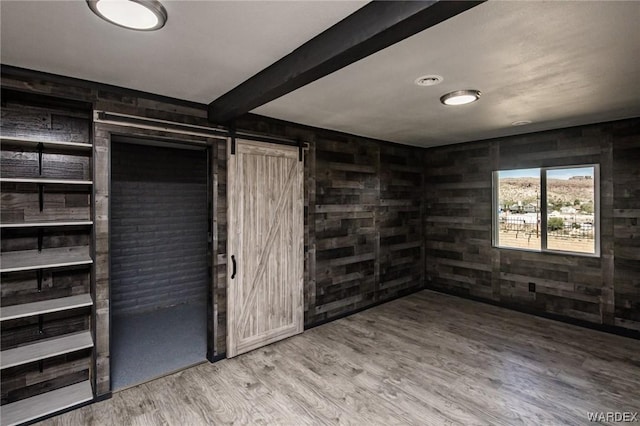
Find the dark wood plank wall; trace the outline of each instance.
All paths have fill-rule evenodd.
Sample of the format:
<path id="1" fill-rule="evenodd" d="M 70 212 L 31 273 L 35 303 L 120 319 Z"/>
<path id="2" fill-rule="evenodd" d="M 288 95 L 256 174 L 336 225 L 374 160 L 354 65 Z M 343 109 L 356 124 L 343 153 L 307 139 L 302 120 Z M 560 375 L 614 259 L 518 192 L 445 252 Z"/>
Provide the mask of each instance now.
<path id="1" fill-rule="evenodd" d="M 3 92 L 0 131 L 4 137 L 22 137 L 47 141 L 90 142 L 90 110 L 74 109 L 64 107 L 46 106 L 46 102 L 34 104 L 28 100 Z M 45 186 L 43 212 L 39 208 L 38 185 L 28 183 L 3 183 L 0 215 L 3 223 L 22 223 L 30 221 L 72 220 L 87 220 L 91 218 L 91 188 L 86 186 L 65 185 Z M 3 370 L 1 382 L 1 404 L 8 403 L 88 379 L 91 367 L 91 349 L 43 361 L 42 368 L 36 362 Z M 90 267 L 77 267 L 42 271 L 41 291 L 38 290 L 38 271 L 3 273 L 0 302 L 2 307 L 90 293 Z M 42 333 L 37 316 L 1 322 L 1 348 L 6 350 L 31 342 L 90 329 L 91 308 L 82 308 L 42 316 Z M 90 180 L 92 176 L 91 151 L 75 151 L 46 147 L 42 156 L 42 177 L 64 179 Z M 40 177 L 37 147 L 3 143 L 0 159 L 0 172 L 3 178 Z M 46 228 L 42 230 L 42 249 L 70 246 L 91 246 L 91 227 L 81 227 Z M 38 232 L 34 227 L 2 230 L 1 249 L 2 253 L 20 250 L 36 250 L 38 246 Z"/>
<path id="2" fill-rule="evenodd" d="M 111 145 L 111 191 L 110 195 L 111 211 L 111 316 L 141 313 L 185 303 L 203 303 L 207 298 L 208 267 L 207 242 L 209 229 L 207 203 L 207 152 L 203 150 L 179 149 L 120 142 Z"/>
<path id="3" fill-rule="evenodd" d="M 411 147 L 382 143 L 380 147 L 380 202 L 377 214 L 377 221 L 380 237 L 380 252 L 379 259 L 380 289 L 379 300 L 384 300 L 390 297 L 396 297 L 399 293 L 416 288 L 416 285 L 424 285 L 424 268 L 419 266 L 424 264 L 424 243 L 422 218 L 424 211 L 423 195 L 419 190 L 423 185 L 424 174 L 421 151 Z"/>
<path id="4" fill-rule="evenodd" d="M 640 330 L 640 119 L 631 122 L 621 123 L 611 128 L 610 132 L 613 139 L 613 192 L 614 196 L 613 205 L 614 265 L 615 325 Z"/>
<path id="5" fill-rule="evenodd" d="M 422 199 L 421 149 L 379 141 L 248 115 L 238 122 L 238 128 L 274 135 L 300 139 L 310 144 L 305 156 L 305 254 L 305 326 L 311 326 L 422 288 L 424 280 L 422 223 L 421 219 Z"/>
<path id="6" fill-rule="evenodd" d="M 640 252 L 637 240 L 638 194 L 640 183 L 637 160 L 640 148 L 640 120 L 628 120 L 619 122 L 585 126 L 507 138 L 430 149 L 425 152 L 425 181 L 426 209 L 425 222 L 427 287 L 495 301 L 501 303 L 598 323 L 640 329 L 638 318 L 640 310 Z M 595 258 L 491 248 L 491 171 L 502 169 L 570 165 L 600 163 L 601 191 L 601 258 Z M 528 292 L 528 282 L 536 282 L 536 293 Z"/>

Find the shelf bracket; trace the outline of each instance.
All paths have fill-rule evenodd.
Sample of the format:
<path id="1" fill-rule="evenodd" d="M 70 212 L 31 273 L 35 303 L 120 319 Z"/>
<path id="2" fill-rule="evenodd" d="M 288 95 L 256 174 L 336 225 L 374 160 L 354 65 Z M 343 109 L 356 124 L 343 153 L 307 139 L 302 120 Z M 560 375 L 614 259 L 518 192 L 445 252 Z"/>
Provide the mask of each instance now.
<path id="1" fill-rule="evenodd" d="M 43 242 L 44 232 L 42 228 L 39 228 L 38 231 L 38 237 L 37 235 L 38 243 L 38 252 L 41 252 L 43 247 Z"/>
<path id="2" fill-rule="evenodd" d="M 38 334 L 43 335 L 44 333 L 44 322 L 43 315 L 41 314 L 39 315 L 38 316 Z M 39 372 L 42 373 L 44 370 L 44 359 L 43 361 L 42 359 L 38 361 Z"/>
<path id="3" fill-rule="evenodd" d="M 43 212 L 44 206 L 44 186 L 41 182 L 39 185 L 38 183 L 39 202 L 39 208 L 40 212 Z"/>
<path id="4" fill-rule="evenodd" d="M 43 273 L 42 269 L 38 269 L 37 272 L 37 291 L 40 293 L 42 290 L 43 277 Z"/>
<path id="5" fill-rule="evenodd" d="M 42 176 L 43 162 L 43 151 L 44 147 L 43 143 L 38 143 L 37 145 L 38 155 L 39 171 L 39 175 Z"/>

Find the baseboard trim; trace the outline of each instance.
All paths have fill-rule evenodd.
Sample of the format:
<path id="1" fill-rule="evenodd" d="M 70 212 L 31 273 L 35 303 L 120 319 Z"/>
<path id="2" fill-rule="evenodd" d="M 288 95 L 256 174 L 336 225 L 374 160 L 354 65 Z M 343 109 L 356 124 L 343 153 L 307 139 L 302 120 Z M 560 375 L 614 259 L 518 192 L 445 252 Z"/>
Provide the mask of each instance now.
<path id="1" fill-rule="evenodd" d="M 514 304 L 499 302 L 446 289 L 425 287 L 426 290 L 432 291 L 457 297 L 464 299 L 487 304 L 535 316 L 553 320 L 560 322 L 593 330 L 617 335 L 637 340 L 640 340 L 640 332 L 622 327 L 604 324 L 599 324 L 564 316 L 557 314 L 544 312 Z"/>

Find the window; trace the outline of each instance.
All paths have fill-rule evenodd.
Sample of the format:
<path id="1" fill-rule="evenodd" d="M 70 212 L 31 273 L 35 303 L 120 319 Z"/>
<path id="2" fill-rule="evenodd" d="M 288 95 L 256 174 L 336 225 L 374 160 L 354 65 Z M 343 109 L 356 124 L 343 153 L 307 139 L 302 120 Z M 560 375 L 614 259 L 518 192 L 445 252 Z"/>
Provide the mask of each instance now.
<path id="1" fill-rule="evenodd" d="M 582 165 L 575 166 L 509 170 L 496 171 L 493 176 L 494 190 L 493 239 L 494 247 L 591 255 L 599 255 L 599 175 L 598 165 Z"/>

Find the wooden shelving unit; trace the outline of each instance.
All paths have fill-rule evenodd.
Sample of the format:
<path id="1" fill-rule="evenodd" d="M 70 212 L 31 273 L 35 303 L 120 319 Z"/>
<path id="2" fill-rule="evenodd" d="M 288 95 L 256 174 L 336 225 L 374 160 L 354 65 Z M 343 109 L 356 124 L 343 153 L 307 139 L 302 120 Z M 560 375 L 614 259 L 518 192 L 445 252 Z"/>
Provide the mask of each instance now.
<path id="1" fill-rule="evenodd" d="M 3 324 L 3 345 L 10 348 L 0 351 L 0 367 L 2 373 L 3 400 L 15 401 L 0 407 L 2 426 L 25 423 L 93 399 L 90 360 L 85 365 L 61 356 L 76 353 L 86 361 L 92 357 L 83 353 L 93 349 L 92 321 L 91 274 L 91 246 L 93 227 L 91 200 L 92 194 L 92 162 L 93 146 L 90 142 L 91 112 L 79 106 L 77 111 L 58 107 L 55 100 L 45 106 L 34 105 L 16 95 L 18 100 L 3 105 L 11 114 L 3 116 L 0 140 L 3 208 L 0 228 L 3 232 L 3 250 L 0 254 L 0 271 L 3 275 L 2 306 L 0 320 Z M 39 122 L 52 123 L 52 116 L 61 125 L 45 129 L 41 127 L 27 128 L 24 123 L 33 120 L 34 114 L 40 114 Z M 39 340 L 24 342 L 24 327 L 29 327 L 41 335 Z M 32 390 L 18 387 L 24 376 L 39 386 Z M 46 321 L 55 321 L 56 336 L 47 335 Z M 85 331 L 76 331 L 79 318 L 89 326 Z M 83 376 L 88 379 L 69 386 Z M 33 137 L 21 136 L 32 131 Z M 55 296 L 47 299 L 46 291 Z M 64 298 L 60 294 L 74 294 Z"/>
<path id="2" fill-rule="evenodd" d="M 14 426 L 34 420 L 54 413 L 69 408 L 91 401 L 93 397 L 92 387 L 89 381 L 84 381 L 29 398 L 5 405 L 1 407 L 1 422 L 2 426 Z"/>

